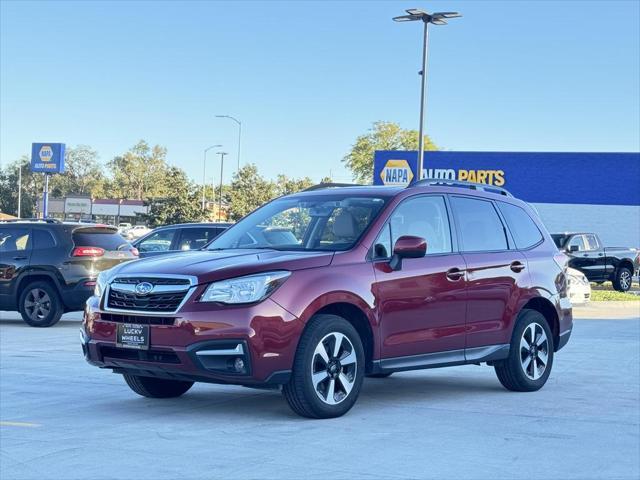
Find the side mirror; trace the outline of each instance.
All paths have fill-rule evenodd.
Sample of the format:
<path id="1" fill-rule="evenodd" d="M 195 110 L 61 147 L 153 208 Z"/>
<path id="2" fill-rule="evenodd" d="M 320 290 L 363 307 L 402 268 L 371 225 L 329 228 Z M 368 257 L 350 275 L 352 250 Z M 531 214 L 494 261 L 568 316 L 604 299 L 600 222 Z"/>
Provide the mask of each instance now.
<path id="1" fill-rule="evenodd" d="M 393 249 L 393 253 L 389 265 L 394 270 L 400 270 L 402 267 L 402 260 L 405 258 L 420 258 L 425 256 L 427 249 L 427 243 L 425 239 L 420 237 L 406 235 L 408 236 L 401 236 L 396 242 Z"/>
<path id="2" fill-rule="evenodd" d="M 579 246 L 577 245 L 571 245 L 569 248 L 569 252 L 578 252 L 579 250 Z"/>

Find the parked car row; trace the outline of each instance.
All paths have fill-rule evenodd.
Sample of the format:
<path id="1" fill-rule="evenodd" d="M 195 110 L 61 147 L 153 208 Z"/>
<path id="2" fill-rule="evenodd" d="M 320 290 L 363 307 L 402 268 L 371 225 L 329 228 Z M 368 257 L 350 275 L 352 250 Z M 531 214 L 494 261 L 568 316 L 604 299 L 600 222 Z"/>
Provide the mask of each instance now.
<path id="1" fill-rule="evenodd" d="M 120 234 L 120 228 L 105 225 L 58 221 L 53 219 L 24 219 L 0 222 L 0 310 L 18 310 L 26 324 L 36 327 L 47 327 L 56 324 L 64 312 L 82 310 L 86 301 L 93 292 L 98 274 L 120 263 L 151 255 L 157 255 L 193 249 L 202 248 L 230 224 L 182 224 L 159 228 L 132 244 Z M 160 237 L 171 240 L 163 242 Z M 139 252 L 138 245 L 144 250 Z"/>
<path id="2" fill-rule="evenodd" d="M 625 292 L 631 288 L 634 275 L 640 270 L 640 252 L 637 248 L 619 247 L 604 247 L 603 243 L 595 233 L 587 233 L 573 232 L 553 234 L 552 237 L 557 247 L 569 257 L 569 267 L 581 271 L 589 281 L 599 283 L 611 281 L 615 290 Z"/>

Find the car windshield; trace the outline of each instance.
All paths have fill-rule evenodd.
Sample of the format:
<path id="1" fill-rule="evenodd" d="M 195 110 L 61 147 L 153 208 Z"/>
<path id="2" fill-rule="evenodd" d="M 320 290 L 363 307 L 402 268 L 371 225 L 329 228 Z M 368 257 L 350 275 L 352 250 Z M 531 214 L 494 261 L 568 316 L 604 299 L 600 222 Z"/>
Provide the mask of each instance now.
<path id="1" fill-rule="evenodd" d="M 206 249 L 213 250 L 249 248 L 260 248 L 282 250 L 318 250 L 337 251 L 350 249 L 354 245 L 381 210 L 385 202 L 384 198 L 344 196 L 309 196 L 278 199 L 251 213 L 208 245 Z"/>

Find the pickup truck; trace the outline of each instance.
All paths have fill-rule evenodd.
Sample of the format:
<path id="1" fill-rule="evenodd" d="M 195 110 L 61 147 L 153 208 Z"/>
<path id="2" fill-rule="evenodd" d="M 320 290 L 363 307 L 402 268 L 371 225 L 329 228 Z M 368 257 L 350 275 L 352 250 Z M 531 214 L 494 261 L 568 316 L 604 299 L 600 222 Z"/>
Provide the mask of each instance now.
<path id="1" fill-rule="evenodd" d="M 631 288 L 633 275 L 639 271 L 639 250 L 634 248 L 614 247 L 604 247 L 600 239 L 595 233 L 575 232 L 571 233 L 551 234 L 557 247 L 569 257 L 569 267 L 582 271 L 589 281 L 600 283 L 611 280 L 615 290 L 625 292 Z"/>

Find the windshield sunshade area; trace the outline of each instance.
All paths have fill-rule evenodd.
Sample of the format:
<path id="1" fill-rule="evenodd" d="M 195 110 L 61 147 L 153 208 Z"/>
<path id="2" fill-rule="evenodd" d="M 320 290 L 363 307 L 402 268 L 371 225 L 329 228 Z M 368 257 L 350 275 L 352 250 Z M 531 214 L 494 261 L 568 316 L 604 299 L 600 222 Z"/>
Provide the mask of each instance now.
<path id="1" fill-rule="evenodd" d="M 306 250 L 337 251 L 348 250 L 355 244 L 381 210 L 385 202 L 384 198 L 366 197 L 331 196 L 285 198 L 274 201 L 253 212 L 208 245 L 208 250 L 254 248 L 285 250 Z"/>

